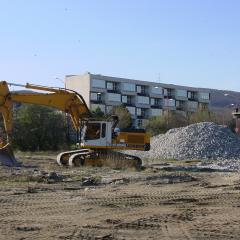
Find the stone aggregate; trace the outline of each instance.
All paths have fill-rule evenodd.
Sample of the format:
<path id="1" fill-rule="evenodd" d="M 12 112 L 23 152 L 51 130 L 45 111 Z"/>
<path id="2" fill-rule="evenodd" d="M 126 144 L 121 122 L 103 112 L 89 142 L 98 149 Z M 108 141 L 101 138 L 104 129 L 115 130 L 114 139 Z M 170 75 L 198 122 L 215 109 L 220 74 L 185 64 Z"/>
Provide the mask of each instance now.
<path id="1" fill-rule="evenodd" d="M 228 127 L 210 122 L 202 122 L 200 123 L 192 124 L 188 126 L 179 128 L 171 129 L 166 133 L 155 136 L 151 138 L 151 150 L 147 152 L 140 152 L 134 151 L 134 154 L 144 159 L 164 159 L 187 160 L 202 160 L 203 163 L 215 163 L 222 167 L 227 167 L 233 169 L 240 169 L 240 137 L 231 131 Z"/>

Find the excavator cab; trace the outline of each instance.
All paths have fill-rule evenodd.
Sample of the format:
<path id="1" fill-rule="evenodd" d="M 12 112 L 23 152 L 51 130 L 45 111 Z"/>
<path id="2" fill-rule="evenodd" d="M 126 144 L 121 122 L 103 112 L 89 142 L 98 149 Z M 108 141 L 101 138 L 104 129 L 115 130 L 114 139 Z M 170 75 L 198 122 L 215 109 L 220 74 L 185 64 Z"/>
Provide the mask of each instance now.
<path id="1" fill-rule="evenodd" d="M 88 121 L 85 125 L 82 132 L 80 141 L 81 143 L 81 148 L 96 149 L 110 149 L 129 150 L 133 150 L 140 149 L 138 150 L 148 151 L 150 148 L 150 140 L 149 135 L 146 134 L 145 130 L 141 129 L 118 129 L 116 128 L 118 121 L 118 119 L 115 115 L 114 118 L 109 119 L 101 121 L 98 120 Z"/>
<path id="2" fill-rule="evenodd" d="M 111 122 L 105 121 L 88 121 L 86 125 L 83 130 L 82 138 L 80 142 L 81 142 L 81 147 L 97 148 L 106 147 L 111 141 Z"/>

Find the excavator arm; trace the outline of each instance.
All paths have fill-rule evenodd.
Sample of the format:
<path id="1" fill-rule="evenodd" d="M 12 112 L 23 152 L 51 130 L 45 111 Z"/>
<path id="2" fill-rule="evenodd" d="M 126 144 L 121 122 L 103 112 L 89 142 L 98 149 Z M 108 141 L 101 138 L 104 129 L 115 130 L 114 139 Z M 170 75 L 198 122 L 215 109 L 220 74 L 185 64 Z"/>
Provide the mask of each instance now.
<path id="1" fill-rule="evenodd" d="M 41 86 L 29 84 L 24 85 L 12 84 L 2 81 L 0 84 L 0 111 L 2 114 L 7 135 L 8 139 L 6 140 L 11 143 L 13 126 L 13 119 L 12 112 L 13 103 L 24 103 L 42 105 L 55 108 L 66 113 L 70 115 L 74 127 L 77 131 L 80 130 L 81 125 L 81 121 L 90 116 L 89 110 L 82 96 L 75 92 L 67 89 L 57 88 L 52 88 Z M 24 87 L 27 89 L 37 90 L 44 91 L 44 93 L 28 93 L 10 92 L 8 85 L 12 85 Z"/>

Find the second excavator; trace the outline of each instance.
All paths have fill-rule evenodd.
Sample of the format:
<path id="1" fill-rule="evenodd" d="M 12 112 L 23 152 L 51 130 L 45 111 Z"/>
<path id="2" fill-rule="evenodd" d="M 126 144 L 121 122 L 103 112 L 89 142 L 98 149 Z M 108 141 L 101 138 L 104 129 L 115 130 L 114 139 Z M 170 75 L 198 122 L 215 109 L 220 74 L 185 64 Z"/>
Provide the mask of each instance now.
<path id="1" fill-rule="evenodd" d="M 23 85 L 10 83 L 3 81 L 0 84 L 0 113 L 2 113 L 5 128 L 7 135 L 7 141 L 1 143 L 0 153 L 0 157 L 15 159 L 11 149 L 11 145 L 13 130 L 13 103 L 22 103 L 43 105 L 55 108 L 70 115 L 74 129 L 77 130 L 79 143 L 78 145 L 79 149 L 60 153 L 57 157 L 57 162 L 59 165 L 76 166 L 107 166 L 119 168 L 133 167 L 140 168 L 142 164 L 141 159 L 137 157 L 119 152 L 119 150 L 133 150 L 148 151 L 150 148 L 150 137 L 143 129 L 129 129 L 116 131 L 116 127 L 118 123 L 118 117 L 113 115 L 102 120 L 97 120 L 93 118 L 82 96 L 76 92 L 68 89 L 48 87 L 30 84 Z M 28 89 L 44 91 L 42 92 L 11 92 L 9 89 L 9 85 L 19 86 Z"/>

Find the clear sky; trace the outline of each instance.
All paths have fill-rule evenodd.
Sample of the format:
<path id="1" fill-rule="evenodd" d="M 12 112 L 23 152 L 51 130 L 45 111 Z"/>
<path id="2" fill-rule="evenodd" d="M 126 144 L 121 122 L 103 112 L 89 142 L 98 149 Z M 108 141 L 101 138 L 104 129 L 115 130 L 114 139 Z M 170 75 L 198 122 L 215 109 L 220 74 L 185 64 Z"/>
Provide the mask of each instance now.
<path id="1" fill-rule="evenodd" d="M 192 86 L 235 90 L 240 92 L 240 0 L 234 0 L 97 0 L 0 0 L 0 79 L 18 83 L 28 82 L 52 86 L 63 86 L 62 82 L 54 78 L 64 79 L 66 74 L 80 74 L 88 71 L 105 75 L 137 79 Z"/>

